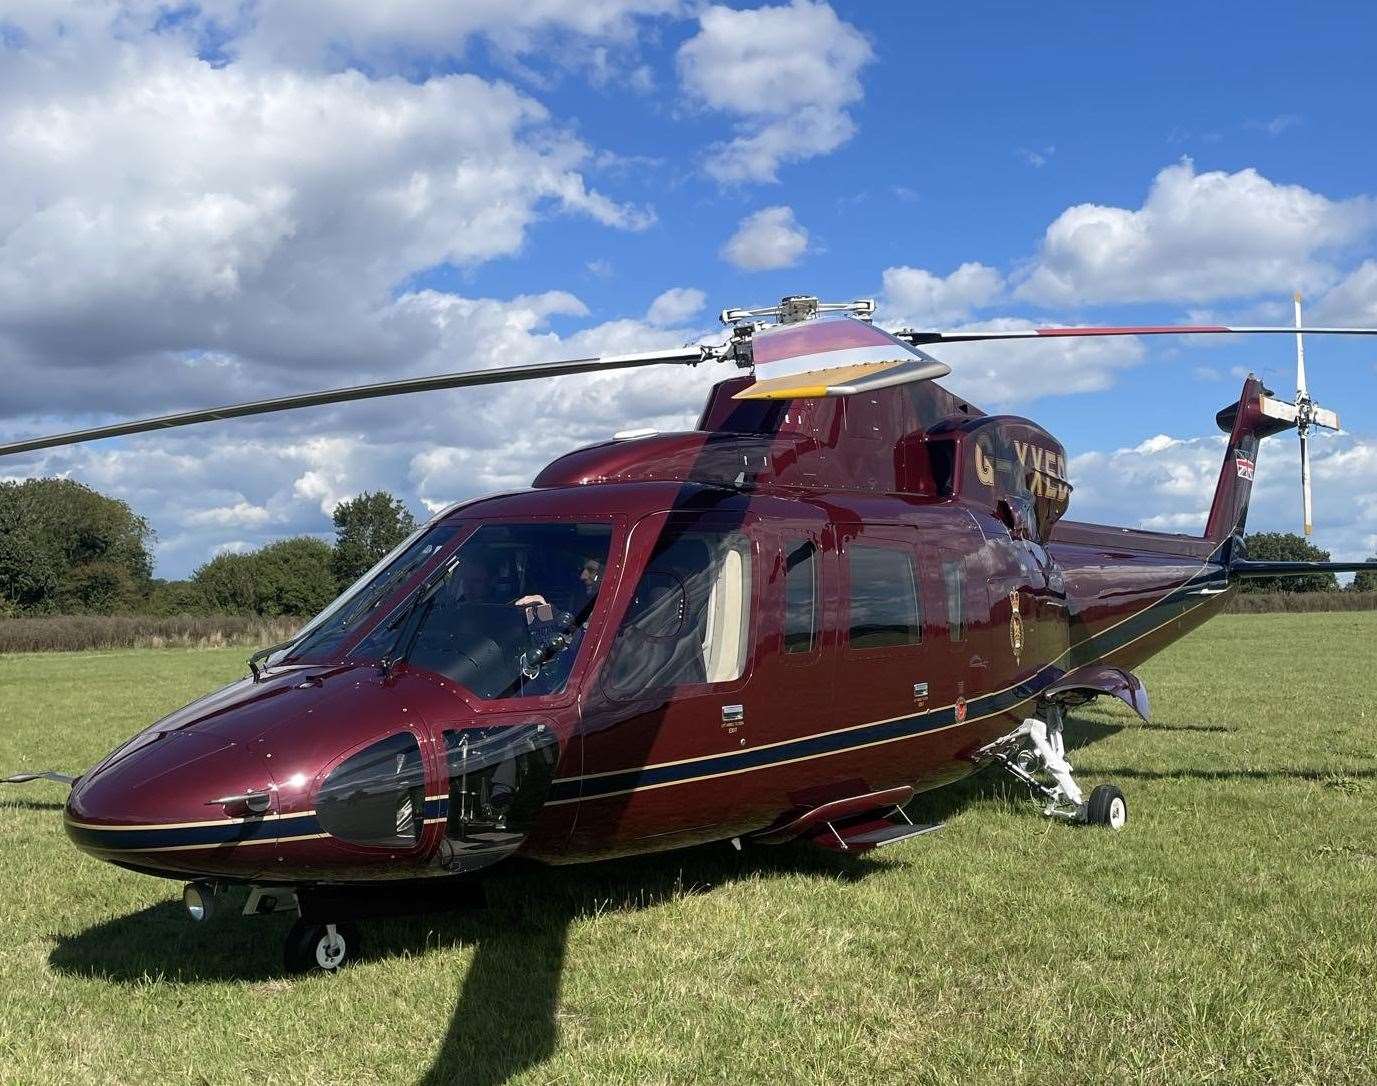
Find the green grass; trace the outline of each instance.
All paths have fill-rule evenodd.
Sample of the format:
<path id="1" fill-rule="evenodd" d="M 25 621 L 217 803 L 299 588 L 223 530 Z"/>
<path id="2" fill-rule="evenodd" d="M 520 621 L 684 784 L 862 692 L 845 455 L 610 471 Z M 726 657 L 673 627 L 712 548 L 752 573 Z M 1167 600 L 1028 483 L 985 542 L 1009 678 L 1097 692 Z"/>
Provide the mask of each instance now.
<path id="1" fill-rule="evenodd" d="M 1142 669 L 1156 709 L 1151 727 L 1105 703 L 1076 712 L 1068 729 L 1082 781 L 1115 780 L 1130 797 L 1131 823 L 1121 835 L 1048 823 L 993 776 L 920 799 L 914 812 L 948 818 L 944 831 L 852 861 L 794 847 L 734 854 L 724 846 L 595 867 L 519 871 L 500 881 L 487 913 L 364 926 L 368 957 L 338 976 L 285 980 L 277 966 L 286 918 L 227 919 L 196 929 L 181 917 L 178 885 L 123 872 L 76 854 L 61 832 L 58 785 L 8 789 L 0 804 L 0 1082 L 703 1082 L 838 1083 L 1369 1082 L 1377 1073 L 1377 698 L 1377 614 L 1223 616 Z M 243 669 L 243 650 L 0 656 L 0 768 L 85 766 L 144 723 Z"/>

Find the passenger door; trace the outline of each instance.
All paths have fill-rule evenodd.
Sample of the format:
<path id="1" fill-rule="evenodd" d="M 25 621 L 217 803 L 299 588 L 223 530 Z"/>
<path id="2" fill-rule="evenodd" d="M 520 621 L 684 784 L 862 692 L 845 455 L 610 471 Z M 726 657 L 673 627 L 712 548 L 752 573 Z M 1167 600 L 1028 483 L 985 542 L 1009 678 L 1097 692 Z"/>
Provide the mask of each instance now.
<path id="1" fill-rule="evenodd" d="M 935 664 L 938 660 L 945 677 L 944 703 L 957 705 L 960 718 L 960 704 L 991 691 L 995 672 L 990 650 L 990 612 L 984 573 L 972 552 L 941 546 L 926 550 L 927 564 L 926 574 L 932 599 L 939 602 L 942 631 L 935 644 Z"/>
<path id="2" fill-rule="evenodd" d="M 868 527 L 849 533 L 842 547 L 843 593 L 847 605 L 843 622 L 842 681 L 838 685 L 838 726 L 869 723 L 910 714 L 927 706 L 935 676 L 925 647 L 932 634 L 925 617 L 920 587 L 922 574 L 915 532 L 900 526 Z"/>
<path id="3" fill-rule="evenodd" d="M 661 514 L 643 519 L 631 533 L 630 550 L 649 557 L 621 588 L 598 679 L 589 684 L 583 712 L 584 758 L 574 850 L 634 852 L 722 836 L 721 825 L 741 812 L 729 794 L 738 783 L 705 760 L 738 752 L 751 745 L 752 719 L 767 704 L 751 681 L 759 626 L 761 568 L 774 549 L 752 524 L 702 517 L 672 517 Z"/>

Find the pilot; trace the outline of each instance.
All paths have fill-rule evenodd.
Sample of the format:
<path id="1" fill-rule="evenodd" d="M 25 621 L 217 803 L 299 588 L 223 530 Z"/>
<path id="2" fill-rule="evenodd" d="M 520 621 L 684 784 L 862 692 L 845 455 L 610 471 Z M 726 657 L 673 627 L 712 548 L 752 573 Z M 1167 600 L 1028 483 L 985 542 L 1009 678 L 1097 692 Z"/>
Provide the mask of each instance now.
<path id="1" fill-rule="evenodd" d="M 455 600 L 460 603 L 471 603 L 484 604 L 495 603 L 496 581 L 491 561 L 486 555 L 476 554 L 470 557 L 461 559 L 457 572 L 458 590 Z"/>
<path id="2" fill-rule="evenodd" d="M 581 563 L 577 587 L 570 602 L 571 611 L 559 611 L 551 606 L 543 594 L 530 594 L 515 601 L 517 605 L 532 608 L 528 613 L 533 640 L 538 645 L 539 673 L 526 687 L 526 693 L 551 693 L 562 688 L 574 661 L 589 621 L 602 579 L 603 565 L 599 559 L 588 557 Z"/>
<path id="3" fill-rule="evenodd" d="M 579 587 L 575 590 L 570 611 L 566 612 L 555 611 L 545 596 L 537 593 L 528 594 L 514 601 L 515 606 L 537 608 L 537 619 L 554 623 L 569 630 L 577 626 L 586 626 L 591 602 L 596 598 L 602 577 L 603 565 L 597 558 L 588 557 L 581 565 L 579 576 Z M 549 609 L 544 615 L 538 611 L 542 608 Z"/>

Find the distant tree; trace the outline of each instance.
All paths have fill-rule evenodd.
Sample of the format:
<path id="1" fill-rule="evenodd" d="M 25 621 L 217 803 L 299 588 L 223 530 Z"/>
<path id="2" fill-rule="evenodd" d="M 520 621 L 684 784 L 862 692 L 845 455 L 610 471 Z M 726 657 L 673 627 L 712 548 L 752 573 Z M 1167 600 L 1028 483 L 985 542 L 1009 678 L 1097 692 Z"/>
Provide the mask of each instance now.
<path id="1" fill-rule="evenodd" d="M 152 560 L 149 548 L 154 536 L 146 520 L 120 500 L 106 496 L 72 480 L 51 478 L 0 483 L 0 597 L 24 611 L 49 611 L 59 608 L 84 611 L 118 611 L 147 593 L 151 585 Z"/>
<path id="2" fill-rule="evenodd" d="M 58 557 L 29 533 L 17 525 L 8 529 L 0 523 L 0 600 L 9 612 L 38 611 L 54 608 L 60 569 Z M 4 496 L 0 491 L 0 506 Z"/>
<path id="3" fill-rule="evenodd" d="M 1356 574 L 1350 586 L 1351 590 L 1359 592 L 1370 592 L 1377 591 L 1377 571 L 1361 571 Z M 1370 556 L 1368 561 L 1377 562 L 1377 556 Z"/>
<path id="4" fill-rule="evenodd" d="M 336 537 L 332 567 L 340 591 L 348 586 L 415 530 L 415 521 L 403 502 L 386 491 L 364 493 L 337 506 L 333 515 Z"/>
<path id="5" fill-rule="evenodd" d="M 268 545 L 249 556 L 256 588 L 255 608 L 258 614 L 266 616 L 299 616 L 312 615 L 324 608 L 337 594 L 337 585 L 332 569 L 333 551 L 329 544 L 317 538 L 304 536 L 282 540 Z"/>
<path id="6" fill-rule="evenodd" d="M 136 606 L 144 595 L 144 586 L 135 582 L 127 566 L 114 561 L 90 561 L 73 567 L 59 585 L 56 600 L 57 609 L 64 613 L 92 613 L 109 614 L 128 611 Z"/>
<path id="7" fill-rule="evenodd" d="M 140 610 L 146 613 L 161 616 L 200 615 L 212 610 L 200 588 L 192 580 L 175 580 L 171 581 L 155 580 L 149 595 L 141 604 Z"/>
<path id="8" fill-rule="evenodd" d="M 1330 553 L 1311 544 L 1301 536 L 1294 533 L 1254 533 L 1245 537 L 1248 558 L 1254 560 L 1281 561 L 1330 561 Z M 1302 593 L 1338 591 L 1339 587 L 1336 576 L 1331 572 L 1297 577 L 1249 579 L 1242 583 L 1241 592 L 1279 592 Z"/>
<path id="9" fill-rule="evenodd" d="M 236 614 L 257 614 L 258 594 L 253 557 L 247 554 L 225 553 L 217 556 L 194 571 L 191 582 L 207 609 L 213 612 Z"/>

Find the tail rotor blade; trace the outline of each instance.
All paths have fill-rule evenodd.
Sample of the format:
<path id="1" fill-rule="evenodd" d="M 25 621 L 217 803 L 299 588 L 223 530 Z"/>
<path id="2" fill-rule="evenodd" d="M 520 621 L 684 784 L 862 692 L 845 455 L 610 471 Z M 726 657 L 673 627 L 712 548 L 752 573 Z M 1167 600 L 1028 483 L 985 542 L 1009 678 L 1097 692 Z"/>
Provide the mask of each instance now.
<path id="1" fill-rule="evenodd" d="M 1303 506 L 1304 535 L 1308 537 L 1312 534 L 1313 524 L 1310 462 L 1308 436 L 1306 430 L 1300 430 L 1301 483 Z"/>
<path id="2" fill-rule="evenodd" d="M 1303 335 L 1302 331 L 1303 325 L 1301 310 L 1302 297 L 1298 292 L 1293 295 L 1295 334 L 1297 357 L 1297 403 L 1308 397 L 1308 393 L 1305 366 Z"/>

